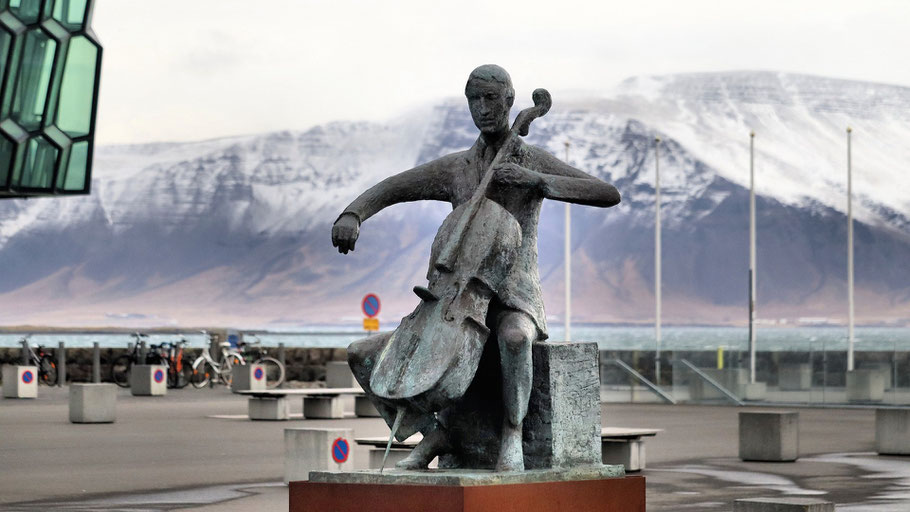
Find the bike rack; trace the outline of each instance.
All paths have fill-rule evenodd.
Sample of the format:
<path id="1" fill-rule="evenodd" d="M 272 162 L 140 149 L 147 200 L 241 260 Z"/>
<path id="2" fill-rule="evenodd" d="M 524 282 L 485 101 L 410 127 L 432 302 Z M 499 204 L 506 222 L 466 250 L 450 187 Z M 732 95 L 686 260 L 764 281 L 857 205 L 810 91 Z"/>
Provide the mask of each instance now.
<path id="1" fill-rule="evenodd" d="M 634 369 L 619 359 L 613 358 L 615 359 L 608 359 L 607 362 L 612 363 L 619 367 L 649 388 L 653 392 L 666 402 L 674 405 L 677 403 L 675 399 L 664 391 L 658 386 L 646 378 Z"/>
<path id="2" fill-rule="evenodd" d="M 693 372 L 700 378 L 721 393 L 728 399 L 735 404 L 742 407 L 745 403 L 735 395 L 712 378 L 703 372 L 692 363 L 686 359 L 680 359 L 679 361 Z"/>

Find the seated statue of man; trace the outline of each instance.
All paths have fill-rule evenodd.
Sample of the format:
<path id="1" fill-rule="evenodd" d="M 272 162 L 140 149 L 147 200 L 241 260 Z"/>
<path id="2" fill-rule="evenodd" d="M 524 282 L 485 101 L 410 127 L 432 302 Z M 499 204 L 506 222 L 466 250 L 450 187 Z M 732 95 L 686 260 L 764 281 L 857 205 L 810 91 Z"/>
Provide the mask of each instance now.
<path id="1" fill-rule="evenodd" d="M 497 153 L 510 137 L 509 112 L 514 100 L 514 91 L 510 77 L 504 69 L 495 65 L 484 65 L 472 70 L 465 88 L 470 113 L 480 135 L 470 149 L 445 156 L 388 178 L 367 190 L 349 205 L 335 222 L 332 232 L 333 245 L 343 254 L 353 249 L 362 223 L 384 208 L 397 203 L 421 200 L 447 201 L 455 208 L 470 200 L 486 172 L 494 173 L 486 196 L 498 203 L 516 218 L 521 229 L 522 240 L 513 264 L 491 304 L 486 324 L 491 330 L 490 340 L 496 340 L 501 371 L 503 414 L 496 469 L 500 471 L 523 470 L 522 425 L 528 409 L 532 380 L 532 342 L 548 338 L 537 265 L 537 234 L 540 209 L 544 198 L 597 207 L 611 207 L 621 202 L 616 188 L 561 161 L 542 149 L 520 143 L 518 150 L 493 168 L 489 168 Z M 426 412 L 413 408 L 406 411 L 395 436 L 402 440 L 420 430 L 424 438 L 399 467 L 411 469 L 426 468 L 435 456 L 445 454 L 452 449 L 443 414 Z M 356 378 L 368 394 L 372 369 L 391 335 L 382 334 L 354 343 L 349 347 L 349 361 Z M 375 396 L 370 396 L 391 428 L 396 416 L 396 409 Z"/>

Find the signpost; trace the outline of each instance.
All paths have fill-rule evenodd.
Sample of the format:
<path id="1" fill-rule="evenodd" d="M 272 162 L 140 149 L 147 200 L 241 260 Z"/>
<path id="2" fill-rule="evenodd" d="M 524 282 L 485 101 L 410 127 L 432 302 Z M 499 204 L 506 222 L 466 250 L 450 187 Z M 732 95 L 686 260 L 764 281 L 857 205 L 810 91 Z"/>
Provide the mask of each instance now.
<path id="1" fill-rule="evenodd" d="M 375 318 L 378 314 L 381 308 L 381 303 L 377 295 L 370 293 L 365 296 L 362 301 L 362 310 L 366 317 L 363 322 L 364 331 L 379 331 L 379 319 Z"/>

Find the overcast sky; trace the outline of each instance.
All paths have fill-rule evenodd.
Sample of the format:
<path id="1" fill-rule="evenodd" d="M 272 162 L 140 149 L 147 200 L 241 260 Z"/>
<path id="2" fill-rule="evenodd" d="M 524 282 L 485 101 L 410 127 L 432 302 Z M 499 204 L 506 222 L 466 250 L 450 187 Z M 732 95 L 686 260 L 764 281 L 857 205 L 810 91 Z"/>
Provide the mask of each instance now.
<path id="1" fill-rule="evenodd" d="M 308 127 L 332 120 L 382 120 L 443 97 L 461 95 L 468 72 L 481 63 L 498 63 L 510 71 L 518 93 L 527 96 L 535 87 L 603 91 L 632 75 L 753 69 L 794 72 L 910 86 L 910 1 L 900 0 L 767 0 L 523 1 L 333 0 L 96 0 L 93 26 L 105 48 L 96 140 L 99 144 L 160 141 L 180 141 Z"/>

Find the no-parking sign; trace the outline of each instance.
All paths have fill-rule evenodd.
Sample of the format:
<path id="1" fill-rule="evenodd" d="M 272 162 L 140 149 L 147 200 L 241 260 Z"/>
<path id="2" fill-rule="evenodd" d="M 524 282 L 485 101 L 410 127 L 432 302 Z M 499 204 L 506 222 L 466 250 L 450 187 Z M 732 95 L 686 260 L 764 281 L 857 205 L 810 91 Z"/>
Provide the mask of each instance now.
<path id="1" fill-rule="evenodd" d="M 331 448 L 331 452 L 333 460 L 337 463 L 341 464 L 347 461 L 349 454 L 349 443 L 343 438 L 337 438 L 333 443 Z"/>
<path id="2" fill-rule="evenodd" d="M 263 369 L 260 367 L 254 370 L 254 377 L 256 380 L 260 380 L 264 377 L 264 373 Z"/>
<path id="3" fill-rule="evenodd" d="M 380 300 L 377 295 L 370 293 L 365 296 L 362 301 L 362 309 L 364 313 L 367 317 L 371 318 L 375 317 L 379 313 L 381 306 Z"/>
<path id="4" fill-rule="evenodd" d="M 29 370 L 25 370 L 27 371 L 23 372 L 21 378 L 23 383 L 28 384 L 30 384 L 34 379 L 34 374 Z"/>
<path id="5" fill-rule="evenodd" d="M 163 382 L 164 378 L 164 371 L 161 369 L 156 369 L 153 376 L 155 383 L 159 383 Z"/>

